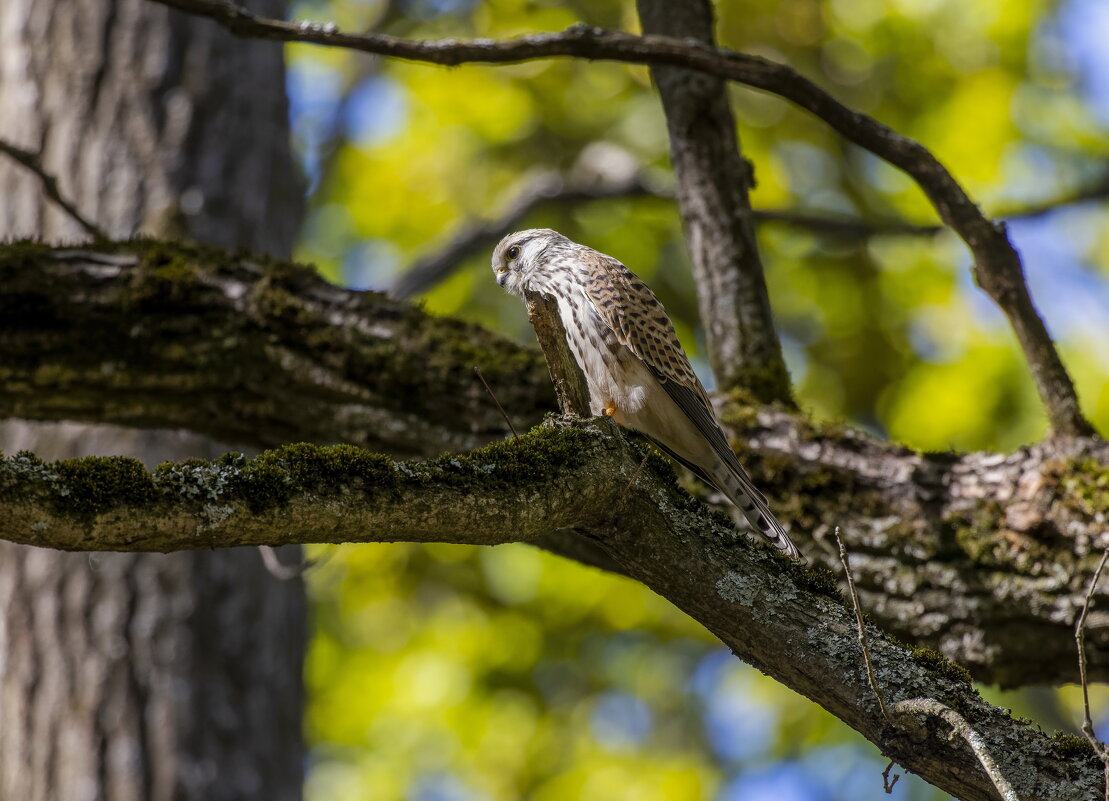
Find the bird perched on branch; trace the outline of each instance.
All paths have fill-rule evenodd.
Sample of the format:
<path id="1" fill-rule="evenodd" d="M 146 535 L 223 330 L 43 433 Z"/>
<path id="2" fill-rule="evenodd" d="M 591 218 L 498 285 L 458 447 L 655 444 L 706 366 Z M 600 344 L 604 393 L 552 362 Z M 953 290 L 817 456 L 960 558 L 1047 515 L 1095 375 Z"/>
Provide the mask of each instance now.
<path id="1" fill-rule="evenodd" d="M 802 557 L 727 443 L 707 395 L 678 340 L 671 319 L 650 289 L 620 261 L 572 241 L 551 229 L 529 229 L 505 236 L 493 251 L 492 266 L 499 286 L 522 298 L 530 291 L 555 298 L 569 346 L 589 386 L 591 413 L 607 415 L 620 425 L 641 433 L 708 484 L 723 492 L 743 514 L 750 524 L 776 548 L 794 558 Z"/>

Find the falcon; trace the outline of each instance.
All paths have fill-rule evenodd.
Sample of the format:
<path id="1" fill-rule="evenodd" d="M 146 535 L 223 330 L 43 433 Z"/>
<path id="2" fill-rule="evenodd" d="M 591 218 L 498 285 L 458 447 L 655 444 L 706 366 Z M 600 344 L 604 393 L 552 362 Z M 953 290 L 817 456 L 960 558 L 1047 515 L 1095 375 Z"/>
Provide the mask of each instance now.
<path id="1" fill-rule="evenodd" d="M 800 560 L 800 553 L 769 509 L 765 496 L 755 487 L 727 442 L 707 394 L 693 370 L 662 304 L 642 281 L 618 260 L 575 242 L 551 229 L 528 229 L 508 235 L 495 247 L 491 264 L 499 286 L 523 299 L 528 291 L 555 298 L 567 342 L 587 381 L 592 414 L 610 416 L 617 424 L 643 434 L 668 455 L 729 498 L 756 530 L 780 551 Z"/>

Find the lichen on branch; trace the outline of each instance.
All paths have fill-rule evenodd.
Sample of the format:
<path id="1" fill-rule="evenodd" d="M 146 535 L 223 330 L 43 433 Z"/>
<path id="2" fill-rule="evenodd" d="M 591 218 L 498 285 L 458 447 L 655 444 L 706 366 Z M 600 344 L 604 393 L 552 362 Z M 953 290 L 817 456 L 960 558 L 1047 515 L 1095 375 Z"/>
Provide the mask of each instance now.
<path id="1" fill-rule="evenodd" d="M 417 462 L 401 462 L 353 445 L 321 446 L 305 443 L 282 446 L 249 459 L 233 452 L 218 459 L 163 464 L 148 472 L 138 460 L 122 457 L 90 457 L 46 464 L 27 452 L 0 459 L 0 537 L 16 542 L 68 550 L 174 551 L 198 548 L 321 542 L 431 541 L 482 544 L 527 540 L 536 535 L 589 520 L 592 502 L 614 492 L 611 481 L 597 479 L 605 439 L 586 427 L 540 426 L 521 439 L 494 443 L 472 452 Z M 535 485 L 547 486 L 545 502 L 538 508 L 531 503 Z"/>

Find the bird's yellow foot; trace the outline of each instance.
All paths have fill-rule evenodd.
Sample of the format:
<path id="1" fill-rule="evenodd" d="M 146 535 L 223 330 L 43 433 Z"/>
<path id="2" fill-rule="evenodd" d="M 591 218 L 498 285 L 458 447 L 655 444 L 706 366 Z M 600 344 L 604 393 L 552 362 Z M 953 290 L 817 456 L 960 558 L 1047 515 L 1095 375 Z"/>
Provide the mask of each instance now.
<path id="1" fill-rule="evenodd" d="M 610 417 L 617 425 L 624 426 L 623 416 L 620 412 L 619 408 L 612 402 L 610 402 L 602 409 L 602 413 L 606 416 Z"/>

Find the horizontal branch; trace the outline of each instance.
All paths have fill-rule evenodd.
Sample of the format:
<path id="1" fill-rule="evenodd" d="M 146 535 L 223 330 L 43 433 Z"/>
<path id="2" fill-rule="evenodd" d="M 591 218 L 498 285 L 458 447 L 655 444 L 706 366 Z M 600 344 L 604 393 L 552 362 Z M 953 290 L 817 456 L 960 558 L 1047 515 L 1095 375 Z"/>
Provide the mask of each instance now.
<path id="1" fill-rule="evenodd" d="M 549 374 L 537 352 L 514 345 L 485 330 L 428 315 L 375 293 L 352 292 L 329 285 L 306 268 L 142 241 L 77 250 L 33 244 L 0 246 L 0 352 L 0 416 L 109 422 L 142 427 L 181 427 L 259 449 L 294 441 L 349 442 L 404 456 L 465 450 L 509 432 L 472 368 L 479 365 L 509 416 L 522 431 L 555 407 Z M 1072 628 L 1099 553 L 1108 543 L 1105 514 L 1109 504 L 1109 446 L 1101 439 L 1051 440 L 1008 454 L 919 454 L 839 426 L 816 426 L 802 415 L 747 404 L 742 397 L 723 398 L 719 411 L 745 464 L 810 559 L 839 571 L 831 530 L 838 524 L 848 546 L 865 609 L 883 628 L 912 643 L 937 649 L 969 668 L 977 679 L 1010 686 L 1077 681 Z M 1088 633 L 1089 670 L 1094 680 L 1109 678 L 1109 620 L 1094 615 Z M 582 538 L 544 538 L 543 547 L 615 570 Z"/>
<path id="2" fill-rule="evenodd" d="M 441 247 L 419 257 L 400 274 L 389 294 L 399 298 L 411 298 L 438 285 L 463 266 L 468 259 L 491 249 L 501 238 L 522 226 L 528 217 L 546 205 L 580 204 L 602 200 L 648 197 L 674 201 L 673 192 L 653 183 L 639 172 L 630 178 L 596 183 L 577 183 L 550 171 L 538 177 L 513 198 L 500 216 L 489 220 L 472 221 L 462 224 Z M 752 214 L 755 224 L 775 223 L 842 240 L 859 240 L 881 235 L 934 237 L 947 229 L 941 225 L 922 225 L 894 219 L 871 219 L 787 209 L 753 209 Z M 1035 219 L 1067 207 L 1109 197 L 1109 180 L 1101 180 L 1067 194 L 1021 208 L 1008 210 L 999 216 L 1006 222 Z"/>
<path id="3" fill-rule="evenodd" d="M 879 746 L 884 754 L 943 789 L 966 801 L 992 798 L 992 784 L 973 753 L 941 727 L 909 735 L 887 723 L 877 711 L 864 669 L 853 618 L 826 574 L 797 566 L 735 531 L 679 489 L 662 459 L 654 456 L 641 471 L 642 455 L 608 419 L 537 428 L 518 440 L 505 440 L 471 453 L 403 464 L 352 446 L 287 446 L 247 460 L 236 456 L 163 465 L 151 474 L 132 459 L 92 457 L 46 465 L 24 454 L 0 460 L 0 537 L 18 542 L 70 549 L 176 550 L 189 548 L 321 542 L 433 541 L 482 544 L 525 541 L 572 528 L 603 551 L 627 575 L 647 585 L 703 624 L 742 658 L 825 708 Z M 938 658 L 911 654 L 871 626 L 868 635 L 882 692 L 893 704 L 908 698 L 930 698 L 960 712 L 1022 799 L 1086 800 L 1101 786 L 1100 762 L 1070 739 L 1052 739 L 983 701 L 953 666 Z"/>
<path id="4" fill-rule="evenodd" d="M 0 244 L 0 348 L 6 356 L 0 370 L 0 416 L 48 420 L 72 419 L 145 427 L 184 428 L 241 446 L 270 447 L 297 440 L 349 442 L 400 455 L 427 455 L 476 447 L 508 429 L 472 369 L 478 367 L 522 427 L 535 423 L 555 404 L 541 357 L 473 326 L 424 314 L 375 292 L 349 292 L 325 282 L 313 269 L 221 252 L 140 240 L 81 249 L 49 247 L 35 243 Z"/>
<path id="5" fill-rule="evenodd" d="M 379 55 L 443 65 L 470 63 L 501 64 L 560 57 L 686 67 L 778 95 L 815 115 L 848 140 L 907 173 L 922 188 L 942 220 L 967 244 L 973 256 L 975 280 L 1006 314 L 1025 355 L 1055 435 L 1086 436 L 1094 431 L 1082 414 L 1072 382 L 1028 292 L 1020 259 L 1003 226 L 986 218 L 957 181 L 927 148 L 871 117 L 850 108 L 787 65 L 690 40 L 654 35 L 639 36 L 578 24 L 560 33 L 535 34 L 508 40 L 409 40 L 379 33 L 351 34 L 340 31 L 333 23 L 297 23 L 257 16 L 229 0 L 152 0 L 186 12 L 210 18 L 237 36 L 340 47 Z"/>
<path id="6" fill-rule="evenodd" d="M 580 509 L 607 501 L 610 482 L 598 476 L 607 464 L 603 450 L 614 443 L 573 429 L 539 428 L 526 438 L 486 446 L 485 450 L 409 464 L 351 445 L 319 446 L 305 443 L 283 446 L 250 459 L 231 453 L 217 460 L 165 463 L 149 473 L 138 460 L 122 457 L 90 457 L 47 464 L 24 452 L 4 459 L 0 464 L 0 537 L 17 543 L 77 551 L 174 551 L 201 548 L 348 542 L 442 542 L 489 545 L 527 540 L 580 523 Z"/>

